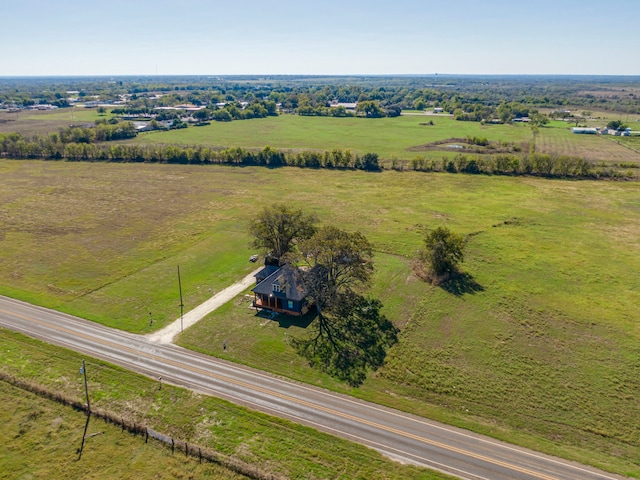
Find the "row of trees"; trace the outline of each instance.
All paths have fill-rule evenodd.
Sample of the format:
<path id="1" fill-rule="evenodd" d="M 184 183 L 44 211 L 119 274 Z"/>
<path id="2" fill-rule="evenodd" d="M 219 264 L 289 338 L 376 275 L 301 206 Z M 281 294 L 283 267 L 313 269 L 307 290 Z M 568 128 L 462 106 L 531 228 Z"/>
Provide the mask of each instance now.
<path id="1" fill-rule="evenodd" d="M 304 267 L 301 272 L 309 300 L 315 305 L 317 314 L 311 325 L 310 335 L 291 340 L 296 351 L 310 362 L 312 366 L 354 386 L 360 385 L 364 381 L 368 370 L 375 370 L 383 365 L 387 350 L 397 341 L 398 329 L 380 312 L 382 305 L 380 301 L 366 294 L 373 271 L 373 247 L 361 232 L 348 232 L 333 226 L 317 227 L 317 217 L 280 204 L 267 207 L 254 218 L 249 228 L 254 240 L 253 246 L 278 259 L 280 264 L 288 263 Z"/>
<path id="2" fill-rule="evenodd" d="M 400 171 L 406 167 L 417 171 L 480 174 L 515 175 L 528 175 L 552 177 L 583 178 L 594 178 L 611 175 L 613 171 L 606 169 L 598 168 L 592 163 L 580 157 L 574 157 L 562 155 L 552 155 L 533 152 L 520 155 L 510 154 L 484 155 L 475 155 L 457 154 L 453 159 L 445 157 L 439 160 L 417 157 L 406 163 L 395 162 L 391 167 Z"/>
<path id="3" fill-rule="evenodd" d="M 8 134 L 0 138 L 0 155 L 7 158 L 24 159 L 65 159 L 73 161 L 104 161 L 193 164 L 215 164 L 276 167 L 293 166 L 305 168 L 354 169 L 368 171 L 380 171 L 382 167 L 378 155 L 374 153 L 360 155 L 348 150 L 286 152 L 267 146 L 257 152 L 241 148 L 215 149 L 202 146 L 150 145 L 136 145 L 122 144 L 112 145 L 89 143 L 84 140 L 94 138 L 86 129 L 71 129 L 74 135 L 82 135 L 79 142 L 64 143 L 59 134 L 54 133 L 47 136 L 37 136 L 29 140 L 18 134 Z M 458 154 L 454 158 L 430 159 L 418 156 L 410 161 L 392 160 L 391 169 L 474 174 L 531 175 L 552 177 L 585 178 L 613 177 L 618 175 L 613 168 L 601 167 L 580 157 L 544 154 L 532 152 L 521 154 L 474 155 Z"/>
<path id="4" fill-rule="evenodd" d="M 198 164 L 252 165 L 273 167 L 292 166 L 303 168 L 353 169 L 368 171 L 380 171 L 382 167 L 377 153 L 356 154 L 348 150 L 286 152 L 267 146 L 257 152 L 241 148 L 215 149 L 203 146 L 151 145 L 139 145 L 123 144 L 111 145 L 91 143 L 96 137 L 95 129 L 71 128 L 60 134 L 54 133 L 44 136 L 38 136 L 28 139 L 16 133 L 0 135 L 0 155 L 7 158 L 22 159 L 65 159 L 73 161 L 99 161 Z M 418 156 L 409 161 L 392 159 L 391 169 L 439 172 L 476 174 L 529 175 L 553 177 L 586 178 L 614 177 L 618 175 L 613 168 L 598 166 L 584 158 L 531 152 L 521 154 L 471 155 L 459 154 L 452 158 L 430 159 Z"/>
<path id="5" fill-rule="evenodd" d="M 238 147 L 225 149 L 215 149 L 202 146 L 148 145 L 119 144 L 113 145 L 90 143 L 93 129 L 71 129 L 72 134 L 78 136 L 79 142 L 64 143 L 59 134 L 54 133 L 46 136 L 35 136 L 30 140 L 17 133 L 0 136 L 0 155 L 8 158 L 23 159 L 66 159 L 74 161 L 105 161 L 193 164 L 257 165 L 270 167 L 293 166 L 308 168 L 358 169 L 368 171 L 380 171 L 379 156 L 373 152 L 361 156 L 348 150 L 285 152 L 267 146 L 257 152 Z"/>

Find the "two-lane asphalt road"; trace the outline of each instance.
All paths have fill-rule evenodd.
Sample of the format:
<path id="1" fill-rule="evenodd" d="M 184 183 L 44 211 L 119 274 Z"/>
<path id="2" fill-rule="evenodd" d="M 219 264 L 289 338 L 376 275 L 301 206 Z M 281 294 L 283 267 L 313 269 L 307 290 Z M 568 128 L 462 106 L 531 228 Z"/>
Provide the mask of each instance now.
<path id="1" fill-rule="evenodd" d="M 501 480 L 524 479 L 551 479 L 599 480 L 623 478 L 618 476 L 510 445 L 488 438 L 398 411 L 320 389 L 285 380 L 262 372 L 215 359 L 171 345 L 153 344 L 143 337 L 107 328 L 88 321 L 0 296 L 0 326 L 116 364 L 131 370 L 218 397 L 297 422 L 370 446 L 395 459 L 440 470 L 465 479 Z"/>

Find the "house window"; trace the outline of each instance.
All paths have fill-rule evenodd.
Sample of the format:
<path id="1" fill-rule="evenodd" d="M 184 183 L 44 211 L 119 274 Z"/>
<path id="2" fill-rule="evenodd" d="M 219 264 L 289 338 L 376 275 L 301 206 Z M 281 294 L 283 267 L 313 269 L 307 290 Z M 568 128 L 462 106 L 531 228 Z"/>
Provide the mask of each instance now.
<path id="1" fill-rule="evenodd" d="M 288 300 L 287 305 L 288 309 L 292 310 L 294 307 L 294 302 L 292 300 Z"/>
<path id="2" fill-rule="evenodd" d="M 281 289 L 280 284 L 276 283 L 274 283 L 273 286 L 273 291 L 277 293 L 281 292 Z"/>

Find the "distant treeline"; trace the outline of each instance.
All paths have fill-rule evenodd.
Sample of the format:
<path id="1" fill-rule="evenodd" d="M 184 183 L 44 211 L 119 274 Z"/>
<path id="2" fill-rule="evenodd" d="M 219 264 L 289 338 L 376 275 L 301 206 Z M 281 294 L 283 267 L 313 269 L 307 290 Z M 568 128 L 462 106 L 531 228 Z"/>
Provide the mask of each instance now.
<path id="1" fill-rule="evenodd" d="M 382 164 L 377 153 L 367 153 L 362 156 L 349 150 L 336 149 L 324 151 L 307 150 L 294 152 L 278 150 L 268 145 L 258 152 L 239 147 L 218 149 L 202 146 L 105 144 L 82 142 L 63 142 L 61 138 L 69 138 L 57 134 L 27 139 L 15 133 L 0 136 L 0 157 L 17 159 L 36 159 L 81 161 L 137 162 L 179 164 L 217 164 L 221 165 L 316 168 L 381 171 Z M 390 169 L 475 174 L 526 175 L 565 178 L 620 178 L 637 177 L 633 174 L 623 174 L 613 166 L 598 164 L 576 157 L 529 152 L 520 154 L 473 155 L 459 154 L 453 158 L 429 159 L 419 156 L 411 160 L 391 159 Z M 620 165 L 630 168 L 636 165 Z"/>
<path id="2" fill-rule="evenodd" d="M 569 110 L 599 111 L 604 110 L 634 114 L 640 113 L 639 88 L 639 77 L 557 76 L 469 76 L 435 75 L 405 76 L 350 76 L 346 77 L 308 76 L 194 76 L 170 77 L 154 76 L 103 78 L 80 77 L 0 78 L 0 103 L 22 106 L 50 104 L 65 108 L 74 102 L 98 98 L 102 102 L 116 105 L 126 101 L 126 108 L 151 108 L 161 106 L 174 106 L 186 103 L 206 107 L 213 111 L 220 104 L 263 101 L 276 102 L 286 111 L 296 111 L 303 115 L 348 115 L 352 112 L 331 112 L 325 109 L 333 102 L 348 103 L 376 102 L 389 116 L 396 109 L 424 109 L 437 107 L 457 116 L 461 120 L 479 120 L 506 117 L 508 108 L 515 102 L 524 105 L 516 108 L 533 111 L 539 109 L 564 111 Z"/>
<path id="3" fill-rule="evenodd" d="M 244 106 L 236 102 L 227 103 L 219 107 L 214 105 L 194 112 L 192 116 L 202 121 L 212 120 L 219 121 L 226 121 L 252 119 L 278 115 L 277 107 L 275 101 L 255 100 Z M 112 109 L 111 113 L 115 115 L 145 115 L 149 116 L 153 115 L 157 120 L 167 120 L 177 118 L 184 115 L 185 110 L 158 110 L 151 106 L 134 106 L 120 107 Z"/>

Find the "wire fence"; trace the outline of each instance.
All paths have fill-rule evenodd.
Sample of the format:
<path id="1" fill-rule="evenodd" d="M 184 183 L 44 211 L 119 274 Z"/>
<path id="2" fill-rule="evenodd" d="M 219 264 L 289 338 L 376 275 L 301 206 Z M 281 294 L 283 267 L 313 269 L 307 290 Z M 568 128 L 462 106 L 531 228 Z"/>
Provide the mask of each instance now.
<path id="1" fill-rule="evenodd" d="M 54 391 L 44 386 L 22 379 L 17 378 L 5 372 L 0 371 L 0 380 L 19 388 L 85 413 L 122 428 L 121 430 L 142 438 L 147 444 L 150 439 L 159 443 L 170 449 L 172 454 L 178 453 L 184 453 L 185 457 L 191 457 L 197 459 L 200 463 L 204 461 L 218 464 L 234 472 L 256 480 L 284 480 L 285 477 L 278 476 L 264 471 L 258 467 L 231 456 L 223 454 L 210 448 L 203 447 L 156 431 L 148 427 L 144 423 L 140 423 L 101 409 L 93 409 L 89 410 L 86 404 L 59 392 Z"/>

